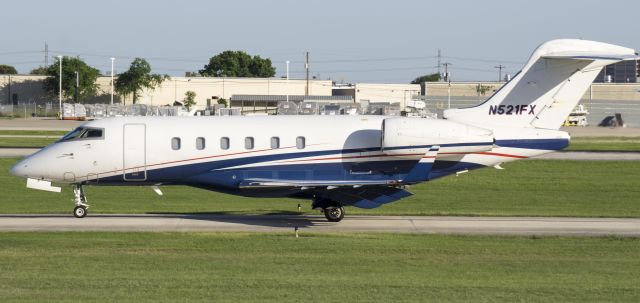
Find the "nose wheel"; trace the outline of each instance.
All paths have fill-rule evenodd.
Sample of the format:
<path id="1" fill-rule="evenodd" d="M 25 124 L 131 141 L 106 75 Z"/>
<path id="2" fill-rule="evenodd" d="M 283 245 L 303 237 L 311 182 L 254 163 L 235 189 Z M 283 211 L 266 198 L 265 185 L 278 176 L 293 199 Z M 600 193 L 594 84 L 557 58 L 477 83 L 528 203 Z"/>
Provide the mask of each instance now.
<path id="1" fill-rule="evenodd" d="M 77 218 L 82 218 L 86 216 L 87 212 L 87 208 L 84 206 L 76 206 L 73 211 L 73 215 Z"/>
<path id="2" fill-rule="evenodd" d="M 82 185 L 78 184 L 74 184 L 74 197 L 75 207 L 73 211 L 73 213 L 74 217 L 79 218 L 83 218 L 87 215 L 89 206 L 87 203 L 87 199 L 83 189 Z"/>

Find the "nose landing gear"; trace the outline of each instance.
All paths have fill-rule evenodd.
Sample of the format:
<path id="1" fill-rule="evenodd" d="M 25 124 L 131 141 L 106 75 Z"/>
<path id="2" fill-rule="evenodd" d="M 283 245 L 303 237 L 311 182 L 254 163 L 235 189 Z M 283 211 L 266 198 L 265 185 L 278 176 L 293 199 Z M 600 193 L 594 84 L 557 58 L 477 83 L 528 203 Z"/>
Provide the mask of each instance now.
<path id="1" fill-rule="evenodd" d="M 73 215 L 77 218 L 82 218 L 86 216 L 87 214 L 87 210 L 89 207 L 82 185 L 78 184 L 74 184 L 74 190 L 73 188 L 74 194 L 74 201 L 76 206 L 75 207 L 73 211 Z"/>

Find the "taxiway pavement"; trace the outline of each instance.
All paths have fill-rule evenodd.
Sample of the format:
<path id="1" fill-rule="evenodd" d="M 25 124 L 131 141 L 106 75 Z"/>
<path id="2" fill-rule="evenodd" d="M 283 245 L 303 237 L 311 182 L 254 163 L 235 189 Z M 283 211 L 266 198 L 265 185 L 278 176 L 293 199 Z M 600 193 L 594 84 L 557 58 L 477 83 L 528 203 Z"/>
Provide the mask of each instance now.
<path id="1" fill-rule="evenodd" d="M 323 216 L 303 215 L 231 215 L 189 214 L 89 214 L 86 218 L 79 219 L 66 215 L 0 214 L 0 231 L 105 231 L 130 232 L 292 232 L 297 226 L 300 233 L 347 232 L 382 232 L 438 234 L 529 235 L 564 235 L 597 236 L 613 235 L 620 236 L 640 236 L 640 219 L 628 218 L 575 218 L 553 217 L 450 217 L 428 216 L 347 216 L 342 222 L 336 223 L 327 222 Z"/>

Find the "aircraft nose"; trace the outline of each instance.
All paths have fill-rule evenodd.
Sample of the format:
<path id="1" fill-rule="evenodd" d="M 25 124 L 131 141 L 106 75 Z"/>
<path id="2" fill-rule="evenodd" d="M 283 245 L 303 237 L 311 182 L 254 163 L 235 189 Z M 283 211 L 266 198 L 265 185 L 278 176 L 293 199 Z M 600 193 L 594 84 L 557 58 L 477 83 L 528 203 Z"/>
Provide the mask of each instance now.
<path id="1" fill-rule="evenodd" d="M 15 176 L 21 177 L 25 177 L 26 176 L 26 172 L 28 168 L 28 165 L 25 160 L 22 160 L 14 165 L 10 170 L 10 173 Z"/>

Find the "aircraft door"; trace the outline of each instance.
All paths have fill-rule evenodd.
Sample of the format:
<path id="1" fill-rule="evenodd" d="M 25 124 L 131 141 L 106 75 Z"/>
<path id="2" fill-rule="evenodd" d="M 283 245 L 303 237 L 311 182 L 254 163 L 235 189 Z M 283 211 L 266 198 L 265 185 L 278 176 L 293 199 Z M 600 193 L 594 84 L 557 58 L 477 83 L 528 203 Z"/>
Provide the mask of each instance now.
<path id="1" fill-rule="evenodd" d="M 147 177 L 146 166 L 146 124 L 125 124 L 123 127 L 123 179 L 126 181 L 145 181 Z"/>

